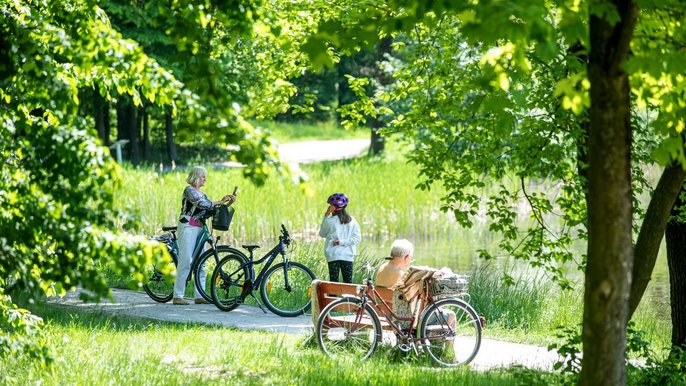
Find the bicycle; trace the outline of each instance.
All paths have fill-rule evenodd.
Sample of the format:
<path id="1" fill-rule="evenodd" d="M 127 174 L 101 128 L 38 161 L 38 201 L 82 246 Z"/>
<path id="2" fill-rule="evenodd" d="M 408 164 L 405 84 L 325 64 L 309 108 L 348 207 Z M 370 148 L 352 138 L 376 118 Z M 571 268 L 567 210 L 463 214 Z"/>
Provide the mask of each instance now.
<path id="1" fill-rule="evenodd" d="M 303 264 L 289 260 L 286 253 L 286 247 L 291 244 L 291 237 L 282 223 L 278 244 L 257 261 L 254 260 L 253 252 L 259 245 L 242 245 L 249 253 L 247 260 L 238 255 L 228 255 L 221 260 L 213 272 L 210 284 L 212 298 L 216 307 L 223 311 L 231 311 L 242 304 L 249 295 L 255 300 L 262 311 L 266 313 L 260 302 L 254 294 L 255 289 L 259 288 L 261 298 L 267 307 L 274 313 L 283 317 L 291 317 L 301 315 L 308 311 L 311 305 L 311 283 L 316 277 L 310 269 Z M 254 266 L 263 263 L 264 265 L 256 277 Z M 282 255 L 283 261 L 271 266 L 278 255 Z"/>
<path id="2" fill-rule="evenodd" d="M 214 241 L 207 225 L 203 225 L 202 230 L 196 242 L 192 256 L 192 263 L 186 283 L 191 282 L 191 276 L 195 277 L 192 283 L 198 288 L 201 295 L 206 301 L 213 302 L 212 298 L 206 289 L 208 284 L 209 273 L 213 271 L 219 261 L 226 256 L 231 255 L 248 260 L 244 253 L 235 248 L 224 245 L 217 245 L 220 238 L 218 235 Z M 178 244 L 176 234 L 177 226 L 163 226 L 162 230 L 169 233 L 152 238 L 165 244 L 172 258 L 171 266 L 165 267 L 154 265 L 147 270 L 144 274 L 149 277 L 148 281 L 143 287 L 146 293 L 156 302 L 163 303 L 170 301 L 173 297 L 174 280 L 168 276 L 164 276 L 163 272 L 174 270 L 178 262 Z M 209 244 L 210 248 L 204 251 L 205 242 Z"/>
<path id="3" fill-rule="evenodd" d="M 315 327 L 315 333 L 319 347 L 330 357 L 358 357 L 362 360 L 369 358 L 375 351 L 383 337 L 383 330 L 389 330 L 394 333 L 398 348 L 405 352 L 413 351 L 416 356 L 426 352 L 438 364 L 446 366 L 455 366 L 469 363 L 474 359 L 480 347 L 483 321 L 466 301 L 455 297 L 436 299 L 429 286 L 424 284 L 414 299 L 417 303 L 416 310 L 411 317 L 399 317 L 381 296 L 369 278 L 365 278 L 362 284 L 357 288 L 358 296 L 346 296 L 329 304 L 321 311 Z M 384 319 L 379 318 L 378 311 L 382 314 Z M 415 318 L 421 309 L 420 318 Z"/>

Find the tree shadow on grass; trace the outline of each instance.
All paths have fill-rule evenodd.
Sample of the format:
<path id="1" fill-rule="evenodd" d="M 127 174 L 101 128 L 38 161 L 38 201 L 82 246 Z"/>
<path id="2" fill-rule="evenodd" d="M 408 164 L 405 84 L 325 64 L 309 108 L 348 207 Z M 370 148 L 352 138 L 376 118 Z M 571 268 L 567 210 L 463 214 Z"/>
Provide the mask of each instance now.
<path id="1" fill-rule="evenodd" d="M 50 304 L 40 301 L 30 305 L 23 305 L 35 315 L 40 316 L 48 324 L 63 326 L 75 326 L 100 329 L 114 331 L 144 331 L 155 329 L 163 328 L 180 331 L 192 329 L 220 329 L 230 331 L 240 331 L 239 329 L 231 327 L 219 326 L 215 324 L 205 323 L 190 323 L 166 321 L 134 316 L 117 314 L 98 309 L 85 309 L 67 306 L 63 306 Z"/>

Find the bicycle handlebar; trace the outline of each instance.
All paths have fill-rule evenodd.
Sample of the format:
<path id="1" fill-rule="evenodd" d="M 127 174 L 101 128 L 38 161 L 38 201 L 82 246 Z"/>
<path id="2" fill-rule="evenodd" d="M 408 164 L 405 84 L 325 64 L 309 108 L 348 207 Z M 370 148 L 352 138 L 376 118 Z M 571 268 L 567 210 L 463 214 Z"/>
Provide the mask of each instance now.
<path id="1" fill-rule="evenodd" d="M 281 224 L 282 239 L 284 243 L 284 244 L 289 245 L 291 240 L 288 232 L 284 225 L 285 224 Z"/>

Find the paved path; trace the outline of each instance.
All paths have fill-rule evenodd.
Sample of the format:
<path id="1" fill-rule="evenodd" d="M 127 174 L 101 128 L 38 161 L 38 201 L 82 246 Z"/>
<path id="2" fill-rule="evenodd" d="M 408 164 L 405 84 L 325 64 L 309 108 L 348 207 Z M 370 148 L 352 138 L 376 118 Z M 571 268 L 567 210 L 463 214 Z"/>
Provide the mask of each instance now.
<path id="1" fill-rule="evenodd" d="M 357 157 L 365 152 L 370 143 L 370 139 L 354 139 L 350 140 L 311 141 L 298 142 L 281 144 L 278 148 L 281 159 L 285 162 L 307 163 L 320 161 L 345 159 Z"/>
<path id="2" fill-rule="evenodd" d="M 259 308 L 243 305 L 230 312 L 222 312 L 213 305 L 199 305 L 193 304 L 185 306 L 174 305 L 170 303 L 161 304 L 153 301 L 143 292 L 118 289 L 112 289 L 114 302 L 104 301 L 100 303 L 85 303 L 78 299 L 78 292 L 70 292 L 63 298 L 54 298 L 49 302 L 61 306 L 103 311 L 115 314 L 176 322 L 201 323 L 255 330 L 262 330 L 280 333 L 311 334 L 313 330 L 311 315 L 289 318 L 280 317 L 269 312 L 263 313 Z M 550 371 L 558 356 L 541 347 L 504 342 L 491 339 L 483 339 L 479 353 L 471 364 L 472 368 L 480 370 L 518 365 Z M 487 337 L 488 328 L 484 332 Z"/>
<path id="3" fill-rule="evenodd" d="M 285 163 L 295 163 L 299 164 L 323 161 L 346 159 L 358 157 L 366 152 L 370 143 L 370 139 L 352 139 L 350 140 L 327 140 L 305 141 L 280 144 L 278 150 L 281 161 Z M 244 166 L 238 162 L 223 162 L 215 165 L 215 168 L 238 167 Z"/>

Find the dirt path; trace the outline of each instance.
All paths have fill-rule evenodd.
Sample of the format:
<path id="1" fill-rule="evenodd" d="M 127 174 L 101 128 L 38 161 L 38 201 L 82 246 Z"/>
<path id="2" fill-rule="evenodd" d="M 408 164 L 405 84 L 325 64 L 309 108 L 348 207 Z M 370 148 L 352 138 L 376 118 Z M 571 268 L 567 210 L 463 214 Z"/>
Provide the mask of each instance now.
<path id="1" fill-rule="evenodd" d="M 154 302 L 143 292 L 118 289 L 113 289 L 114 302 L 105 301 L 101 303 L 83 303 L 78 297 L 78 292 L 71 292 L 63 298 L 52 299 L 50 303 L 62 306 L 91 310 L 99 310 L 114 314 L 175 322 L 208 324 L 252 330 L 261 330 L 279 333 L 300 334 L 312 334 L 313 330 L 311 315 L 289 318 L 283 318 L 269 312 L 265 313 L 256 307 L 243 305 L 230 312 L 222 312 L 213 305 L 197 305 L 179 306 L 168 303 L 162 304 Z M 550 371 L 558 356 L 541 347 L 499 341 L 488 338 L 488 328 L 486 328 L 479 353 L 470 365 L 474 369 L 482 370 L 516 365 Z"/>

